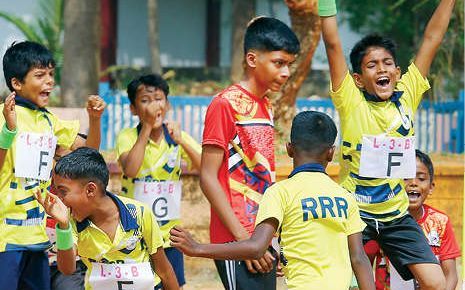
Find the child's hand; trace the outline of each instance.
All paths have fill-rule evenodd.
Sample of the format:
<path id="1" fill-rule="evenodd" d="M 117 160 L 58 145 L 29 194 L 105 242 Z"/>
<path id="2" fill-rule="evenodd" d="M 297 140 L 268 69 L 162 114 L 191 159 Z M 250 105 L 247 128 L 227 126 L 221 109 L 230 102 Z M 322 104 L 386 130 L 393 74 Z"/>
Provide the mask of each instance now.
<path id="1" fill-rule="evenodd" d="M 48 215 L 54 218 L 60 225 L 61 229 L 68 228 L 69 222 L 69 216 L 68 209 L 64 203 L 55 195 L 49 192 L 47 194 L 44 198 L 39 189 L 38 191 L 34 191 L 34 196 L 37 201 L 42 205 Z"/>
<path id="2" fill-rule="evenodd" d="M 147 124 L 151 127 L 153 128 L 157 122 L 157 121 L 161 121 L 162 116 L 161 115 L 161 106 L 156 102 L 152 102 L 148 105 L 147 105 L 143 113 L 143 116 L 141 116 L 142 120 L 142 122 Z"/>
<path id="3" fill-rule="evenodd" d="M 7 96 L 4 103 L 3 114 L 6 122 L 7 128 L 11 131 L 15 131 L 16 129 L 16 121 L 15 100 L 15 92 L 12 92 L 11 94 Z"/>
<path id="4" fill-rule="evenodd" d="M 171 138 L 178 144 L 181 145 L 183 140 L 182 139 L 181 131 L 179 123 L 173 121 L 169 121 L 165 123 L 167 124 L 166 125 Z"/>
<path id="5" fill-rule="evenodd" d="M 86 107 L 89 117 L 92 118 L 99 119 L 103 113 L 106 105 L 102 98 L 101 98 L 97 95 L 90 95 L 86 103 Z"/>
<path id="6" fill-rule="evenodd" d="M 199 243 L 196 242 L 192 237 L 190 233 L 178 226 L 174 226 L 170 231 L 170 245 L 177 248 L 185 254 L 189 256 L 196 256 L 199 252 Z"/>

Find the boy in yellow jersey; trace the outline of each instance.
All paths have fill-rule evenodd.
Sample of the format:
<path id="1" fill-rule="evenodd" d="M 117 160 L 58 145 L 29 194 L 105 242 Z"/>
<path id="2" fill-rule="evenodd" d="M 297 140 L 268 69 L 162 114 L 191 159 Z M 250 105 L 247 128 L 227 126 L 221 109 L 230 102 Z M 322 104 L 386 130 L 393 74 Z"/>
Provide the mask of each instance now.
<path id="1" fill-rule="evenodd" d="M 122 130 L 118 136 L 116 145 L 117 157 L 123 172 L 121 194 L 126 197 L 130 197 L 145 203 L 151 208 L 160 226 L 164 242 L 165 252 L 174 269 L 180 286 L 185 284 L 183 256 L 181 252 L 169 246 L 169 230 L 179 223 L 182 185 L 180 180 L 181 170 L 181 160 L 187 161 L 188 168 L 199 169 L 201 147 L 194 139 L 185 132 L 180 130 L 179 125 L 172 122 L 164 123 L 164 119 L 169 107 L 168 99 L 169 87 L 166 81 L 158 74 L 148 74 L 140 77 L 130 82 L 127 89 L 131 112 L 139 117 L 141 123 L 135 128 L 127 128 Z M 162 287 L 158 284 L 157 289 Z"/>
<path id="2" fill-rule="evenodd" d="M 421 230 L 415 221 L 407 212 L 409 202 L 402 179 L 415 177 L 415 161 L 414 116 L 424 92 L 430 88 L 426 77 L 433 59 L 446 31 L 454 5 L 455 0 L 442 0 L 427 25 L 423 39 L 415 59 L 403 75 L 396 63 L 395 44 L 390 40 L 377 35 L 366 36 L 355 45 L 350 55 L 353 72 L 351 76 L 346 64 L 338 32 L 336 17 L 336 6 L 334 0 L 322 0 L 318 2 L 322 25 L 322 32 L 329 64 L 331 83 L 330 94 L 341 120 L 342 136 L 341 181 L 342 186 L 354 194 L 360 208 L 361 216 L 367 225 L 364 231 L 364 242 L 375 238 L 403 279 L 410 279 L 414 277 L 418 280 L 422 289 L 444 289 L 444 275 Z"/>
<path id="3" fill-rule="evenodd" d="M 56 147 L 68 148 L 74 149 L 81 146 L 99 147 L 100 139 L 100 121 L 105 103 L 97 96 L 90 96 L 87 106 L 90 127 L 87 141 L 78 136 L 79 125 L 78 121 L 62 121 L 46 109 L 50 94 L 54 87 L 54 72 L 55 62 L 50 52 L 43 46 L 33 42 L 26 41 L 13 44 L 7 50 L 3 58 L 3 69 L 7 85 L 12 92 L 0 107 L 4 116 L 0 120 L 0 195 L 0 266 L 0 289 L 50 289 L 50 278 L 48 260 L 45 251 L 50 245 L 45 229 L 45 213 L 33 197 L 33 191 L 46 189 L 50 184 L 52 161 Z"/>
<path id="4" fill-rule="evenodd" d="M 193 240 L 189 233 L 178 227 L 171 230 L 171 244 L 183 251 L 186 255 L 218 259 L 230 259 L 234 260 L 257 259 L 263 255 L 275 234 L 279 234 L 280 244 L 280 257 L 289 290 L 335 289 L 348 289 L 352 278 L 353 268 L 361 289 L 374 289 L 374 281 L 371 267 L 363 249 L 361 233 L 365 226 L 360 217 L 355 199 L 326 174 L 325 169 L 328 163 L 332 160 L 335 148 L 334 143 L 337 133 L 336 126 L 329 116 L 323 113 L 312 111 L 306 111 L 298 114 L 293 120 L 291 132 L 291 141 L 286 147 L 289 156 L 293 158 L 294 168 L 288 179 L 276 183 L 267 189 L 259 205 L 255 229 L 250 239 L 223 244 L 199 244 Z"/>
<path id="5" fill-rule="evenodd" d="M 57 261 L 58 269 L 65 274 L 70 274 L 75 271 L 76 263 L 76 250 L 87 267 L 85 282 L 85 289 L 89 290 L 118 289 L 133 289 L 140 290 L 153 289 L 160 279 L 152 273 L 154 272 L 160 277 L 164 284 L 164 289 L 179 289 L 173 270 L 164 253 L 161 234 L 152 212 L 147 206 L 137 201 L 123 197 L 119 197 L 105 190 L 109 179 L 109 173 L 104 159 L 95 149 L 87 148 L 80 148 L 59 159 L 54 169 L 53 182 L 55 195 L 50 193 L 45 197 L 36 194 L 37 201 L 45 208 L 47 213 L 57 221 L 56 231 Z"/>

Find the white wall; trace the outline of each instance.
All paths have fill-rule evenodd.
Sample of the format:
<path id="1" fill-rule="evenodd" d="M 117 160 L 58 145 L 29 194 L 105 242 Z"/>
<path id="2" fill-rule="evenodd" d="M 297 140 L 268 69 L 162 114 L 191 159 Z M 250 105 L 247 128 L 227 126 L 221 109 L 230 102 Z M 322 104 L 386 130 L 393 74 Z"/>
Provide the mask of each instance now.
<path id="1" fill-rule="evenodd" d="M 185 66 L 192 66 L 199 67 L 203 66 L 205 62 L 206 16 L 206 0 L 159 0 L 159 22 L 161 61 L 163 66 L 172 66 L 176 67 Z M 118 39 L 117 64 L 124 65 L 148 66 L 150 61 L 148 46 L 148 42 L 146 0 L 118 0 Z"/>

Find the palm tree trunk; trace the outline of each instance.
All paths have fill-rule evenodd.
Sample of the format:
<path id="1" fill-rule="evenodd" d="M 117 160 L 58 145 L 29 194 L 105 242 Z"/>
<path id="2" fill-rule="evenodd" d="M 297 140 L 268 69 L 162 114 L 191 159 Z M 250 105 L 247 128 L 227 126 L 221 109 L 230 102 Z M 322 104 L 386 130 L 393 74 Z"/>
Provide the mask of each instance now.
<path id="1" fill-rule="evenodd" d="M 160 58 L 159 37 L 158 21 L 157 17 L 158 13 L 158 0 L 147 0 L 148 18 L 148 28 L 149 48 L 151 60 L 150 66 L 153 73 L 161 74 L 162 72 L 161 62 Z"/>
<path id="2" fill-rule="evenodd" d="M 98 90 L 100 59 L 100 1 L 92 0 L 66 0 L 64 3 L 64 36 L 63 65 L 61 85 L 62 104 L 67 107 L 79 107 L 83 105 L 89 94 L 97 94 Z"/>
<path id="3" fill-rule="evenodd" d="M 280 92 L 272 97 L 274 113 L 276 133 L 275 137 L 277 148 L 284 148 L 283 144 L 288 141 L 292 120 L 295 114 L 295 105 L 298 92 L 301 86 L 308 75 L 311 68 L 311 64 L 314 53 L 319 41 L 321 32 L 321 26 L 319 17 L 317 11 L 317 0 L 286 0 L 289 9 L 289 13 L 293 30 L 296 34 L 301 44 L 301 50 L 296 60 L 295 64 L 291 69 L 291 76 Z"/>
<path id="4" fill-rule="evenodd" d="M 232 27 L 231 59 L 231 63 L 230 78 L 232 83 L 236 83 L 240 81 L 243 75 L 244 70 L 243 67 L 243 58 L 244 60 L 243 46 L 244 36 L 247 24 L 255 15 L 255 0 L 233 0 L 232 3 L 233 8 L 232 15 L 233 26 Z"/>

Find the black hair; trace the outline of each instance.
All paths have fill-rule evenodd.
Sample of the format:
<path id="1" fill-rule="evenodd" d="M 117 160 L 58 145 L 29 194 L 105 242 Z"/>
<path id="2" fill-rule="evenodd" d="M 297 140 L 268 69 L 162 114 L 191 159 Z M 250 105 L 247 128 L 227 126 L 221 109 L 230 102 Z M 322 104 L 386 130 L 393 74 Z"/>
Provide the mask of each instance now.
<path id="1" fill-rule="evenodd" d="M 337 134 L 337 129 L 334 122 L 327 114 L 316 111 L 303 111 L 296 115 L 292 122 L 291 135 L 291 143 L 299 150 L 301 150 L 311 154 L 320 155 L 324 153 L 329 148 L 334 144 Z"/>
<path id="2" fill-rule="evenodd" d="M 269 17 L 258 17 L 250 23 L 246 30 L 244 38 L 244 55 L 249 51 L 253 49 L 266 52 L 283 50 L 291 54 L 297 54 L 300 50 L 300 44 L 298 39 L 294 32 L 284 23 L 277 19 Z"/>
<path id="3" fill-rule="evenodd" d="M 81 180 L 92 181 L 99 185 L 104 193 L 109 181 L 109 171 L 103 157 L 96 149 L 85 147 L 81 147 L 66 155 L 59 159 L 56 164 L 54 170 L 55 175 L 74 180 Z"/>
<path id="4" fill-rule="evenodd" d="M 396 46 L 395 42 L 391 39 L 381 36 L 377 34 L 371 34 L 364 37 L 359 41 L 355 44 L 351 51 L 350 56 L 350 60 L 353 72 L 361 74 L 361 66 L 363 58 L 366 55 L 369 48 L 377 47 L 386 49 L 390 53 L 393 58 L 394 62 L 397 63 L 396 58 Z"/>
<path id="5" fill-rule="evenodd" d="M 19 43 L 14 42 L 6 51 L 3 58 L 3 68 L 5 80 L 9 89 L 13 92 L 14 89 L 11 83 L 12 79 L 15 78 L 22 82 L 29 71 L 33 68 L 42 68 L 55 67 L 56 64 L 52 54 L 46 47 L 38 43 L 29 41 L 17 42 Z"/>
<path id="6" fill-rule="evenodd" d="M 434 182 L 433 181 L 434 173 L 434 167 L 432 162 L 429 156 L 425 153 L 417 149 L 415 151 L 416 159 L 417 157 L 420 161 L 422 163 L 427 167 L 430 177 L 430 183 Z"/>
<path id="7" fill-rule="evenodd" d="M 161 75 L 157 74 L 147 74 L 149 75 L 144 75 L 137 78 L 133 80 L 128 84 L 127 89 L 127 93 L 131 104 L 134 105 L 136 97 L 137 90 L 140 85 L 152 86 L 162 91 L 167 99 L 169 92 L 169 86 L 165 79 Z"/>

